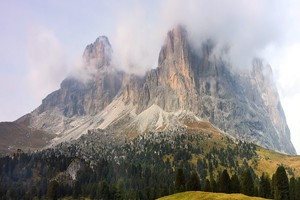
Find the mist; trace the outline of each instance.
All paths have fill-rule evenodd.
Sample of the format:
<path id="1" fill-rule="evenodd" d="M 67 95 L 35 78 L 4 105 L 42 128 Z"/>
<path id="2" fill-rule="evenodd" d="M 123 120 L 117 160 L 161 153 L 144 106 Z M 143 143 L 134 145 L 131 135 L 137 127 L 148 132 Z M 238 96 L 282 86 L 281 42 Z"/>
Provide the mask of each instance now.
<path id="1" fill-rule="evenodd" d="M 230 47 L 229 55 L 231 63 L 234 67 L 245 68 L 250 66 L 254 57 L 262 57 L 264 52 L 270 45 L 279 46 L 286 36 L 284 31 L 284 27 L 287 22 L 288 10 L 283 2 L 279 1 L 254 0 L 250 2 L 244 0 L 240 1 L 234 0 L 225 1 L 213 0 L 209 1 L 197 0 L 189 0 L 185 1 L 175 0 L 168 0 L 157 3 L 156 11 L 149 13 L 147 2 L 143 4 L 139 1 L 134 1 L 132 7 L 123 7 L 126 9 L 117 10 L 117 17 L 114 33 L 111 38 L 111 42 L 114 50 L 114 62 L 119 68 L 131 73 L 143 74 L 147 70 L 157 67 L 157 61 L 160 49 L 163 44 L 166 33 L 180 23 L 185 26 L 188 32 L 190 41 L 196 48 L 201 46 L 202 42 L 208 39 L 212 39 L 216 44 L 216 48 L 220 49 L 225 46 Z"/>
<path id="2" fill-rule="evenodd" d="M 114 4 L 106 5 L 107 9 L 115 11 L 104 18 L 111 18 L 111 29 L 106 31 L 113 49 L 113 54 L 112 63 L 115 67 L 128 73 L 133 73 L 139 75 L 144 75 L 146 71 L 157 67 L 159 52 L 164 42 L 167 32 L 179 24 L 185 26 L 188 32 L 190 42 L 194 47 L 194 49 L 200 49 L 203 42 L 209 39 L 213 40 L 215 44 L 215 53 L 219 54 L 225 45 L 229 50 L 227 57 L 232 66 L 239 69 L 246 69 L 250 67 L 252 63 L 252 59 L 256 57 L 264 58 L 266 50 L 271 46 L 276 49 L 281 47 L 281 43 L 285 40 L 287 36 L 284 30 L 287 23 L 289 14 L 287 5 L 278 1 L 261 0 L 247 1 L 230 0 L 226 1 L 213 0 L 209 1 L 199 0 L 188 0 L 184 1 L 176 0 L 171 0 L 148 2 L 132 0 L 128 2 L 115 2 Z M 30 72 L 29 77 L 33 90 L 45 94 L 52 89 L 71 72 L 71 76 L 77 76 L 81 80 L 86 81 L 92 72 L 86 73 L 80 57 L 73 59 L 72 61 L 68 60 L 65 48 L 51 30 L 41 30 L 39 27 L 34 34 L 30 34 L 29 59 Z M 45 92 L 38 87 L 37 84 L 45 86 Z M 90 38 L 91 43 L 95 38 Z M 103 34 L 99 31 L 98 35 Z"/>
<path id="3" fill-rule="evenodd" d="M 49 94 L 49 91 L 53 91 L 58 89 L 60 83 L 65 77 L 69 70 L 69 66 L 67 63 L 67 55 L 63 47 L 60 42 L 52 31 L 42 27 L 35 27 L 30 30 L 29 36 L 27 40 L 27 58 L 28 72 L 25 78 L 30 86 L 31 92 L 35 97 L 40 99 L 44 97 Z"/>

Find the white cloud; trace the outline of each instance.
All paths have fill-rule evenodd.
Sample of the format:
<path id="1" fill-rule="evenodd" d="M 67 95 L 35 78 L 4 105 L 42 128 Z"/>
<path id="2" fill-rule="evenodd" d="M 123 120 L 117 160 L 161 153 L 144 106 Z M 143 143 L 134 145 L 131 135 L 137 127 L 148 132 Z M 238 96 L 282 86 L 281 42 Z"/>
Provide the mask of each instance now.
<path id="1" fill-rule="evenodd" d="M 283 53 L 282 53 L 281 57 L 277 58 L 278 66 L 276 66 L 277 74 L 277 83 L 282 102 L 282 105 L 284 109 L 289 127 L 291 131 L 291 137 L 296 149 L 299 155 L 300 151 L 300 125 L 299 121 L 300 105 L 300 67 L 299 69 L 300 63 L 300 59 L 299 55 L 300 49 L 300 43 L 296 43 L 290 45 L 283 49 Z"/>
<path id="2" fill-rule="evenodd" d="M 216 41 L 218 45 L 230 45 L 231 60 L 236 67 L 243 67 L 251 64 L 252 57 L 259 56 L 262 50 L 271 43 L 280 43 L 284 36 L 284 27 L 286 23 L 286 6 L 278 1 L 258 0 L 251 1 L 251 2 L 243 0 L 240 1 L 234 0 L 223 1 L 215 0 L 206 1 L 202 0 L 189 0 L 185 1 L 175 0 L 168 0 L 163 7 L 162 13 L 167 22 L 175 23 L 179 21 L 187 26 L 188 29 L 192 38 L 193 44 L 200 45 L 203 40 L 210 38 Z"/>
<path id="3" fill-rule="evenodd" d="M 61 44 L 52 31 L 46 29 L 44 28 L 36 27 L 31 30 L 28 39 L 28 72 L 27 79 L 30 86 L 33 94 L 37 99 L 41 99 L 51 92 L 59 88 L 60 82 L 65 78 L 68 71 L 68 67 L 66 58 L 66 54 Z"/>
<path id="4" fill-rule="evenodd" d="M 113 55 L 113 61 L 115 65 L 119 68 L 131 73 L 139 74 L 143 74 L 147 70 L 157 67 L 157 61 L 160 48 L 163 42 L 163 39 L 166 33 L 166 32 L 163 33 L 158 27 L 156 22 L 152 21 L 154 16 L 153 17 L 153 13 L 147 13 L 147 7 L 137 1 L 130 7 L 119 7 L 120 10 L 116 11 L 118 18 L 115 26 L 116 28 L 114 34 L 111 38 L 111 41 L 114 52 Z"/>
<path id="5" fill-rule="evenodd" d="M 178 0 L 166 0 L 161 2 L 156 2 L 156 6 L 151 6 L 144 2 L 138 1 L 130 1 L 129 5 L 124 5 L 116 8 L 116 12 L 117 17 L 115 34 L 111 39 L 114 50 L 114 59 L 119 67 L 131 72 L 140 74 L 152 67 L 156 67 L 158 54 L 161 46 L 168 30 L 180 23 L 186 25 L 193 44 L 197 46 L 201 45 L 202 41 L 209 38 L 215 40 L 219 46 L 230 45 L 231 62 L 237 67 L 242 68 L 246 66 L 250 66 L 253 57 L 260 56 L 262 52 L 269 44 L 280 45 L 286 36 L 286 28 L 288 25 L 289 9 L 288 5 L 281 1 L 259 0 L 254 0 L 250 2 L 245 0 L 229 0 L 225 1 L 215 0 L 188 0 L 184 1 Z"/>
<path id="6" fill-rule="evenodd" d="M 300 106 L 299 101 L 300 103 L 300 93 L 296 93 L 296 94 L 286 96 L 281 99 L 285 112 L 287 120 L 291 133 L 291 140 L 295 146 L 296 150 L 299 155 L 300 152 L 300 147 L 299 143 L 300 139 L 300 127 L 299 120 Z"/>

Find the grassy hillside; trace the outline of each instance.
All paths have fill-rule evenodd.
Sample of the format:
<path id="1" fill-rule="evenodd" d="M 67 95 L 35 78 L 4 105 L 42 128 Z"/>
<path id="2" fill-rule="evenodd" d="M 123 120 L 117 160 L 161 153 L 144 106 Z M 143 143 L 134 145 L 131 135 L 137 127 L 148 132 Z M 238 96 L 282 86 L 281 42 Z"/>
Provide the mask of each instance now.
<path id="1" fill-rule="evenodd" d="M 204 200 L 262 200 L 265 198 L 251 197 L 241 194 L 233 194 L 215 193 L 203 192 L 199 191 L 195 192 L 194 191 L 192 192 L 187 192 L 179 193 L 171 195 L 164 197 L 158 199 L 161 200 Z"/>
<path id="2" fill-rule="evenodd" d="M 288 155 L 280 153 L 257 146 L 256 147 L 256 155 L 254 155 L 247 161 L 249 166 L 251 166 L 257 175 L 260 176 L 263 172 L 269 174 L 271 177 L 273 173 L 274 174 L 278 166 L 283 165 L 286 169 L 289 176 L 293 176 L 300 177 L 300 156 L 296 155 Z M 236 143 L 231 140 L 218 129 L 216 128 L 208 122 L 197 122 L 185 121 L 184 123 L 188 128 L 188 133 L 197 133 L 201 135 L 203 140 L 198 143 L 193 145 L 202 147 L 203 152 L 199 154 L 192 154 L 192 158 L 189 162 L 197 166 L 197 160 L 205 158 L 205 154 L 211 154 L 213 148 L 218 149 L 236 149 Z M 244 157 L 240 155 L 240 157 L 235 157 L 240 165 L 242 165 Z M 169 154 L 168 158 L 173 162 L 173 156 Z M 235 173 L 234 169 L 229 169 L 229 173 Z M 219 172 L 226 168 L 219 166 Z"/>
<path id="3" fill-rule="evenodd" d="M 25 125 L 14 122 L 0 122 L 0 155 L 2 154 L 4 155 L 9 153 L 13 153 L 17 151 L 17 149 L 21 149 L 26 152 L 29 150 L 34 150 L 39 149 L 47 145 L 47 142 L 53 138 L 54 136 L 38 130 L 33 130 L 25 126 Z"/>
<path id="4" fill-rule="evenodd" d="M 279 165 L 283 165 L 286 168 L 288 175 L 294 175 L 299 178 L 300 174 L 300 156 L 288 155 L 269 150 L 262 148 L 258 147 L 260 148 L 257 148 L 258 160 L 257 164 L 252 163 L 254 170 L 258 173 L 256 174 L 261 174 L 262 172 L 266 172 L 269 174 L 273 174 L 276 170 Z"/>

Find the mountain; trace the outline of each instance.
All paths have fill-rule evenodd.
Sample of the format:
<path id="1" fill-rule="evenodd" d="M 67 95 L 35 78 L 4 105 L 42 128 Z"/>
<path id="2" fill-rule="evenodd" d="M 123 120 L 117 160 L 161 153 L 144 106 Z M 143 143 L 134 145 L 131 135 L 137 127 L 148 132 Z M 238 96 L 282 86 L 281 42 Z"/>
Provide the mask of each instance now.
<path id="1" fill-rule="evenodd" d="M 241 73 L 234 69 L 228 61 L 214 51 L 215 46 L 212 40 L 203 41 L 201 48 L 195 48 L 189 38 L 187 31 L 182 26 L 178 26 L 169 32 L 159 54 L 158 67 L 149 71 L 143 76 L 139 76 L 121 71 L 112 62 L 112 48 L 107 37 L 103 36 L 97 38 L 95 42 L 87 46 L 83 54 L 84 65 L 83 69 L 84 73 L 81 78 L 75 76 L 66 78 L 61 84 L 60 89 L 48 95 L 37 109 L 17 120 L 16 123 L 27 122 L 28 128 L 56 136 L 49 143 L 53 146 L 65 141 L 76 139 L 92 130 L 102 129 L 111 130 L 116 138 L 123 139 L 132 139 L 139 135 L 151 131 L 183 131 L 187 128 L 195 126 L 202 122 L 208 122 L 223 133 L 237 139 L 255 143 L 264 147 L 277 151 L 289 154 L 297 154 L 290 140 L 290 134 L 276 87 L 273 81 L 271 66 L 263 64 L 261 59 L 253 59 L 252 68 Z"/>

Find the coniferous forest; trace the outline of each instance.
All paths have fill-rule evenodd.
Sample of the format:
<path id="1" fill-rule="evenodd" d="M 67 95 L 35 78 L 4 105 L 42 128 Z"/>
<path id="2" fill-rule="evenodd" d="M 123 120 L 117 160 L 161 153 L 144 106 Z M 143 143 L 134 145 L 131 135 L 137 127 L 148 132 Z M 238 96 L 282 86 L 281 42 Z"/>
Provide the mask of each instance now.
<path id="1" fill-rule="evenodd" d="M 300 179 L 282 165 L 278 166 L 277 170 L 272 174 L 256 174 L 255 167 L 258 157 L 256 152 L 257 146 L 243 142 L 235 141 L 223 136 L 217 140 L 210 135 L 163 133 L 149 133 L 128 141 L 114 140 L 107 132 L 100 131 L 96 133 L 90 133 L 73 142 L 62 144 L 54 148 L 47 149 L 37 152 L 31 152 L 25 153 L 20 150 L 13 155 L 0 157 L 0 199 L 58 199 L 64 197 L 70 197 L 76 199 L 83 197 L 94 199 L 153 199 L 182 191 L 200 191 L 230 193 L 242 193 L 246 195 L 268 198 L 293 200 L 300 199 Z"/>

